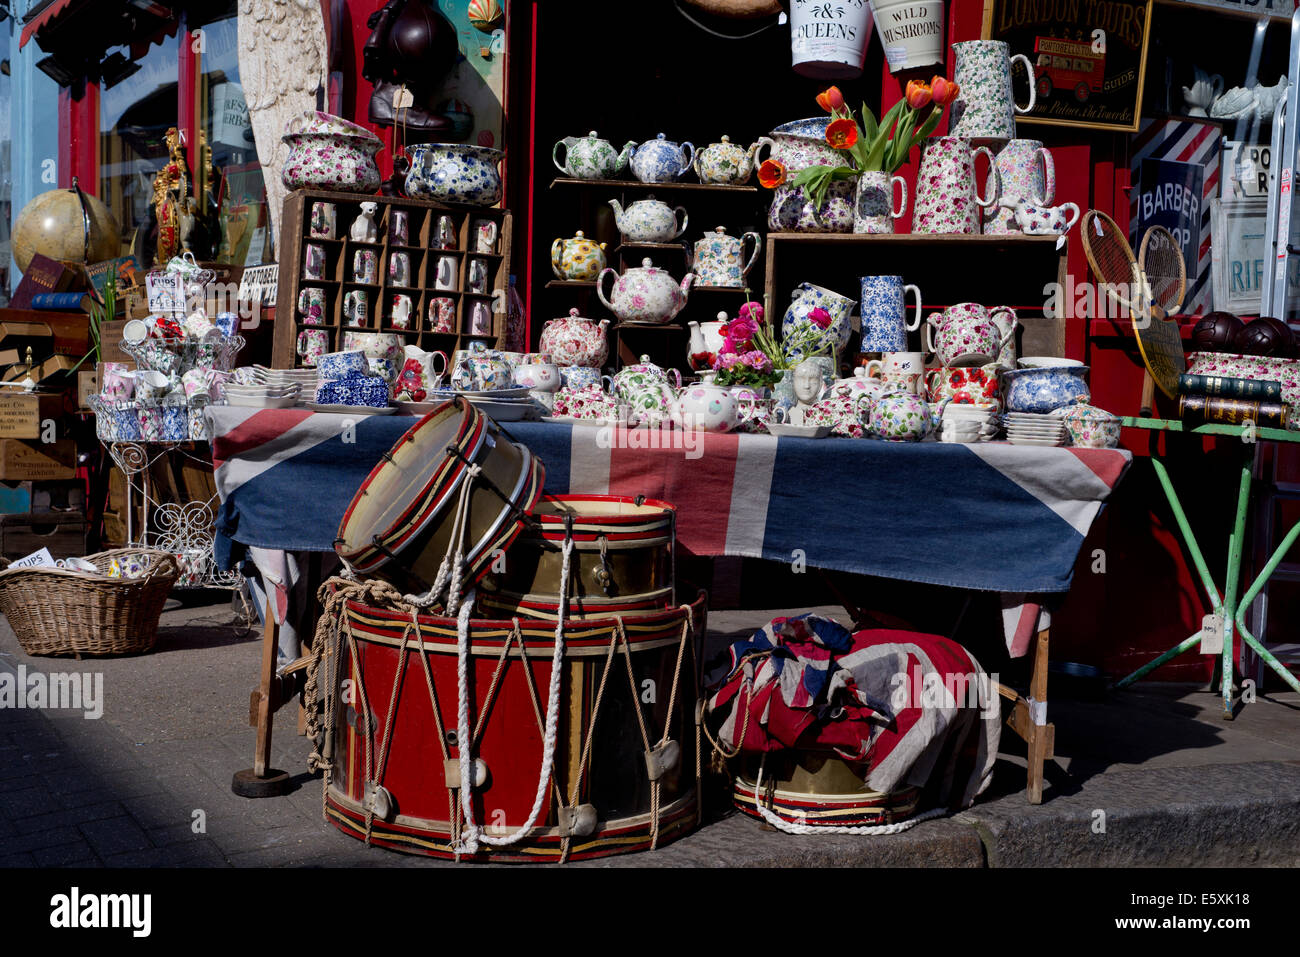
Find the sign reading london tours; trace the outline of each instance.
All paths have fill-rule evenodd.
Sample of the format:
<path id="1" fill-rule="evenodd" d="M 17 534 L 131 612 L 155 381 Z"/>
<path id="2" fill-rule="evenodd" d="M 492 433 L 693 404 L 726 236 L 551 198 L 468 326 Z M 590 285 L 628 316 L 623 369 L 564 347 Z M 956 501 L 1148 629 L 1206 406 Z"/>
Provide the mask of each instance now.
<path id="1" fill-rule="evenodd" d="M 1030 113 L 1016 116 L 1018 122 L 1036 122 L 1133 132 L 1138 129 L 1150 24 L 1151 0 L 986 0 L 984 38 L 1008 42 L 1010 54 L 1022 54 L 1033 64 L 1035 103 Z M 1013 81 L 1021 103 L 1026 79 L 1022 62 L 1012 63 Z"/>

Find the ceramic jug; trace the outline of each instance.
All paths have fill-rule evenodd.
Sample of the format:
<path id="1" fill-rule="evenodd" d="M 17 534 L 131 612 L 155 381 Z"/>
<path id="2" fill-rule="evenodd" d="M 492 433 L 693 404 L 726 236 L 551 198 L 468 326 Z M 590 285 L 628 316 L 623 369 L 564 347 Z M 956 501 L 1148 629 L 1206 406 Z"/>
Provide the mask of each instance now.
<path id="1" fill-rule="evenodd" d="M 994 154 L 984 146 L 972 151 L 969 141 L 960 137 L 946 136 L 926 139 L 917 176 L 917 193 L 913 224 L 913 233 L 946 234 L 979 234 L 979 209 L 990 207 L 996 202 L 1000 193 L 1000 181 Z M 975 156 L 983 153 L 988 159 L 990 171 L 986 184 L 986 197 L 979 197 L 976 185 Z"/>
<path id="2" fill-rule="evenodd" d="M 902 275 L 874 275 L 860 277 L 860 315 L 862 319 L 862 338 L 860 351 L 886 353 L 905 352 L 907 348 L 907 332 L 919 330 L 922 319 L 922 305 L 920 289 L 914 285 L 904 283 Z M 913 293 L 915 304 L 911 323 L 906 320 L 906 294 Z"/>
<path id="3" fill-rule="evenodd" d="M 982 210 L 983 234 L 1009 234 L 1022 232 L 1015 216 L 1015 205 L 1022 200 L 1042 206 L 1051 205 L 1055 195 L 1055 173 L 1052 155 L 1041 141 L 1029 139 L 1013 139 L 997 151 L 997 163 L 1000 185 L 1000 197 L 994 206 Z"/>
<path id="4" fill-rule="evenodd" d="M 688 358 L 693 368 L 706 368 L 701 359 L 698 364 L 694 357 L 715 354 L 722 348 L 725 338 L 721 330 L 728 320 L 726 312 L 718 312 L 716 321 L 703 323 L 696 321 L 688 322 L 689 333 Z"/>
<path id="5" fill-rule="evenodd" d="M 696 152 L 692 164 L 702 184 L 738 185 L 746 183 L 752 174 L 755 164 L 754 159 L 759 143 L 755 143 L 747 149 L 731 143 L 728 136 L 723 135 L 720 142 L 714 143 Z"/>
<path id="6" fill-rule="evenodd" d="M 659 133 L 656 138 L 642 143 L 633 151 L 629 163 L 636 178 L 645 183 L 670 182 L 677 180 L 690 169 L 694 155 L 694 146 L 689 142 L 678 143 L 666 139 L 665 134 Z"/>
<path id="7" fill-rule="evenodd" d="M 782 335 L 787 357 L 793 362 L 807 356 L 830 352 L 839 355 L 847 345 L 851 331 L 851 317 L 857 301 L 805 281 L 794 290 L 793 300 L 782 318 Z M 831 317 L 830 325 L 824 330 L 817 330 L 810 317 L 812 310 L 819 307 L 825 309 Z M 809 337 L 802 348 L 788 345 L 793 337 L 804 338 Z"/>
<path id="8" fill-rule="evenodd" d="M 748 273 L 756 261 L 761 245 L 761 237 L 757 232 L 749 231 L 738 237 L 729 236 L 724 227 L 720 226 L 694 243 L 691 270 L 701 285 L 723 287 L 743 287 Z M 747 242 L 751 245 L 749 257 L 745 260 L 744 249 Z"/>
<path id="9" fill-rule="evenodd" d="M 830 120 L 828 115 L 794 121 L 781 125 L 756 141 L 754 162 L 758 166 L 764 159 L 771 159 L 779 162 L 785 166 L 788 178 L 811 165 L 841 165 L 843 158 L 840 153 L 828 144 L 825 138 L 826 130 Z M 764 146 L 770 151 L 766 156 L 761 156 Z"/>
<path id="10" fill-rule="evenodd" d="M 1036 101 L 1034 69 L 1028 58 L 1024 54 L 1009 55 L 1009 45 L 1003 41 L 979 40 L 951 43 L 955 58 L 954 79 L 960 90 L 951 108 L 949 135 L 979 141 L 1004 141 L 1016 138 L 1015 115 L 1032 112 Z M 1029 89 L 1029 103 L 1023 107 L 1015 102 L 1012 88 L 1011 63 L 1014 59 L 1022 61 L 1028 75 Z"/>
<path id="11" fill-rule="evenodd" d="M 552 319 L 545 323 L 539 342 L 539 352 L 550 353 L 559 366 L 599 367 L 603 365 L 608 355 L 606 336 L 609 320 L 596 321 L 580 316 L 577 308 L 571 308 L 568 317 Z"/>
<path id="12" fill-rule="evenodd" d="M 856 179 L 832 181 L 821 206 L 816 206 L 805 198 L 802 188 L 787 182 L 774 189 L 768 216 L 768 229 L 775 232 L 823 232 L 848 233 L 854 230 Z"/>
<path id="13" fill-rule="evenodd" d="M 578 231 L 572 239 L 556 239 L 553 244 L 551 254 L 553 272 L 558 279 L 573 281 L 593 281 L 606 266 L 605 244 L 586 239 L 582 231 Z"/>
<path id="14" fill-rule="evenodd" d="M 645 199 L 632 203 L 625 209 L 617 198 L 608 201 L 614 212 L 616 226 L 625 242 L 640 243 L 668 243 L 682 235 L 687 228 L 688 218 L 686 210 L 682 206 L 672 207 L 654 198 L 652 193 Z"/>
<path id="15" fill-rule="evenodd" d="M 894 221 L 905 214 L 908 202 L 907 182 L 900 176 L 878 171 L 859 173 L 854 198 L 853 232 L 859 234 L 892 234 L 894 230 Z M 897 184 L 901 189 L 901 203 L 895 211 L 893 200 L 893 188 Z"/>
<path id="16" fill-rule="evenodd" d="M 619 152 L 607 140 L 599 138 L 594 130 L 585 137 L 565 137 L 553 146 L 553 163 L 563 173 L 572 178 L 585 179 L 614 179 L 626 170 L 635 142 L 629 140 Z M 562 164 L 558 154 L 563 147 L 565 156 Z"/>
<path id="17" fill-rule="evenodd" d="M 598 299 L 622 322 L 660 324 L 669 323 L 686 304 L 695 275 L 688 272 L 679 284 L 667 271 L 654 267 L 650 258 L 644 258 L 640 267 L 626 269 L 621 276 L 610 267 L 602 271 L 597 281 Z M 605 276 L 615 276 L 609 299 L 604 293 Z"/>

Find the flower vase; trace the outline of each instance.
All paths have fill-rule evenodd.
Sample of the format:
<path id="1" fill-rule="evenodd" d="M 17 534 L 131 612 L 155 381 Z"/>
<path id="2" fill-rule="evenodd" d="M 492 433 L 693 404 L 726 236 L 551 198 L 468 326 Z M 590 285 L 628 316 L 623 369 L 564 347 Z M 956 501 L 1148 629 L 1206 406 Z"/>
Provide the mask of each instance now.
<path id="1" fill-rule="evenodd" d="M 854 209 L 853 232 L 857 234 L 894 234 L 894 221 L 906 213 L 908 198 L 906 182 L 899 176 L 894 176 L 881 171 L 859 173 L 854 196 Z M 895 183 L 901 186 L 902 194 L 900 207 L 895 211 L 893 200 L 893 188 Z"/>
<path id="2" fill-rule="evenodd" d="M 802 232 L 847 233 L 854 230 L 854 198 L 858 177 L 832 182 L 821 205 L 816 208 L 805 198 L 802 187 L 787 183 L 774 190 L 768 217 L 768 230 L 776 232 Z"/>

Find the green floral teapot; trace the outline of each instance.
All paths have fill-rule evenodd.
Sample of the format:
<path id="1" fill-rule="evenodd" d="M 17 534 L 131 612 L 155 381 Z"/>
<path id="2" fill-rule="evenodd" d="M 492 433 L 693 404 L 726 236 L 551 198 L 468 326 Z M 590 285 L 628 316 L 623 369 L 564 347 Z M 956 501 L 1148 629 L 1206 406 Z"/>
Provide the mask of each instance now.
<path id="1" fill-rule="evenodd" d="M 556 143 L 553 149 L 553 163 L 563 173 L 570 177 L 589 180 L 615 178 L 625 171 L 636 144 L 633 140 L 628 142 L 618 152 L 609 141 L 598 137 L 596 131 L 592 131 L 585 137 L 566 137 Z M 558 154 L 561 148 L 565 149 L 563 164 Z"/>

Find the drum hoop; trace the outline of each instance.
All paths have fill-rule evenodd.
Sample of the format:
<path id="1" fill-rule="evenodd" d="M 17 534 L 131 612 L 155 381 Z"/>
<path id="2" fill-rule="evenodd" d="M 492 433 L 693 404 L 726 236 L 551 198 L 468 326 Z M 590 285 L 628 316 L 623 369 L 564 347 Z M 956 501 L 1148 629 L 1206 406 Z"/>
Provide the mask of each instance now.
<path id="1" fill-rule="evenodd" d="M 915 807 L 921 796 L 921 788 L 907 787 L 891 792 L 882 792 L 866 789 L 858 793 L 822 794 L 788 790 L 776 787 L 771 792 L 774 797 L 787 803 L 812 806 L 824 804 L 823 811 L 844 811 L 848 805 L 856 805 L 866 808 L 892 809 L 897 810 Z M 746 797 L 752 805 L 755 786 L 755 781 L 737 773 L 733 796 Z M 767 787 L 762 790 L 767 794 Z"/>
<path id="2" fill-rule="evenodd" d="M 465 558 L 465 565 L 476 582 L 486 568 L 477 567 L 481 560 L 492 555 L 493 544 L 502 549 L 507 548 L 522 530 L 524 522 L 522 513 L 530 512 L 540 496 L 544 483 L 545 471 L 544 464 L 523 444 L 515 444 L 523 456 L 523 465 L 516 486 L 508 492 L 508 499 L 517 505 L 520 511 L 516 512 L 504 503 L 500 513 L 495 521 L 475 545 L 468 549 Z"/>
<path id="3" fill-rule="evenodd" d="M 404 526 L 409 526 L 411 516 L 429 508 L 424 524 L 431 520 L 457 490 L 468 467 L 462 459 L 456 456 L 444 455 L 442 468 L 434 468 L 425 484 L 390 527 L 382 533 L 374 533 L 386 549 L 394 550 L 394 537 L 404 539 L 415 531 L 403 532 Z M 403 434 L 380 462 L 375 465 L 354 496 L 340 523 L 336 551 L 355 568 L 365 571 L 380 566 L 388 559 L 387 554 L 370 541 L 363 543 L 351 554 L 343 548 L 344 533 L 366 492 L 391 463 L 394 450 L 400 449 L 408 441 L 414 442 L 419 431 L 442 419 L 449 407 L 456 408 L 457 403 L 447 402 L 432 410 Z M 449 443 L 458 446 L 467 459 L 474 461 L 487 438 L 487 417 L 467 403 L 461 410 L 460 428 Z M 429 498 L 442 482 L 446 484 L 442 495 Z"/>
<path id="4" fill-rule="evenodd" d="M 673 541 L 671 535 L 658 534 L 639 538 L 628 535 L 620 537 L 610 537 L 604 534 L 587 534 L 580 537 L 576 532 L 573 538 L 575 548 L 580 551 L 597 551 L 602 538 L 610 550 L 629 550 L 667 544 Z M 522 536 L 521 544 L 533 545 L 551 551 L 557 550 L 563 543 L 563 536 L 552 537 L 549 533 L 540 537 L 532 534 Z"/>

